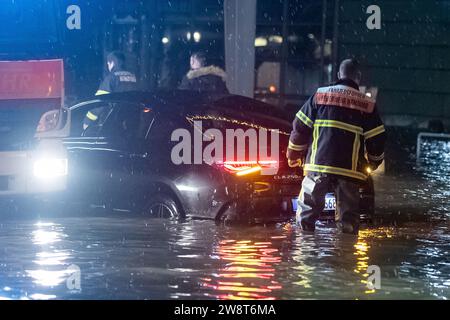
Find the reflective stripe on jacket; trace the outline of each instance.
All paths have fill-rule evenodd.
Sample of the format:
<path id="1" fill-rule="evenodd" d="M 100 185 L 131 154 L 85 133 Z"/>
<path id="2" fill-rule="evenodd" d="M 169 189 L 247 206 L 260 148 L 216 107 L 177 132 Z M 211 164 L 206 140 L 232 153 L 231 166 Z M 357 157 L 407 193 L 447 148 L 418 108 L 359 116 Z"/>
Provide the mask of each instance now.
<path id="1" fill-rule="evenodd" d="M 306 163 L 304 168 L 305 174 L 310 172 L 331 174 L 361 180 L 367 179 L 367 171 L 368 163 L 380 164 L 384 158 L 385 128 L 377 111 L 375 101 L 360 92 L 358 86 L 352 80 L 341 80 L 334 85 L 319 89 L 303 106 L 296 116 L 294 121 L 288 149 L 288 158 L 294 160 L 306 157 Z M 367 150 L 367 159 L 364 157 Z"/>
<path id="2" fill-rule="evenodd" d="M 107 75 L 102 82 L 96 94 L 97 95 L 120 92 L 134 91 L 138 90 L 138 85 L 136 75 L 128 71 L 114 69 L 114 70 Z"/>
<path id="3" fill-rule="evenodd" d="M 95 95 L 98 96 L 118 92 L 134 91 L 138 90 L 138 85 L 136 76 L 131 72 L 115 69 L 107 75 L 102 82 L 98 90 Z M 84 125 L 87 126 L 91 125 L 96 122 L 99 118 L 104 109 L 105 108 L 95 108 L 87 113 L 84 121 Z"/>

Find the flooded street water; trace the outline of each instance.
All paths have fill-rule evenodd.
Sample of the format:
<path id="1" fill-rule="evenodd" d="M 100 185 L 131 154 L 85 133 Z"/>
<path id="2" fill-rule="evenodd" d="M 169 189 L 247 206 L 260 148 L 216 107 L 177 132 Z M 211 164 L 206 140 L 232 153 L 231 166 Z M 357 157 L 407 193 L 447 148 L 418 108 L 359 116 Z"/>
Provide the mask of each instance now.
<path id="1" fill-rule="evenodd" d="M 417 165 L 411 156 L 412 150 L 401 149 L 405 155 L 384 175 L 376 177 L 377 203 L 377 221 L 374 226 L 362 229 L 358 237 L 337 234 L 333 226 L 323 225 L 314 234 L 301 232 L 292 222 L 271 226 L 231 227 L 218 226 L 212 221 L 189 221 L 182 223 L 148 219 L 123 214 L 49 217 L 7 217 L 0 221 L 0 298 L 11 299 L 313 299 L 450 299 L 450 144 L 446 142 L 425 142 L 423 160 Z M 370 290 L 367 286 L 367 267 L 373 265 L 380 266 L 382 288 Z M 68 287 L 67 280 L 79 271 L 81 289 Z"/>

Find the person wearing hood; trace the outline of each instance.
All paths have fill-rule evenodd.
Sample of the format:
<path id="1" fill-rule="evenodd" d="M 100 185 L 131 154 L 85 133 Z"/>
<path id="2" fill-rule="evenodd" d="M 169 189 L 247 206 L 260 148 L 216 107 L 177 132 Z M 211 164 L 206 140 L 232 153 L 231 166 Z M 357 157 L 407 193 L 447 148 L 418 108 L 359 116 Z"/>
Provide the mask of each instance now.
<path id="1" fill-rule="evenodd" d="M 212 92 L 222 94 L 229 94 L 226 84 L 226 72 L 219 67 L 212 65 L 207 65 L 206 55 L 202 52 L 196 52 L 190 56 L 190 63 L 191 69 L 183 79 L 179 87 L 182 90 L 188 90 L 202 92 Z"/>

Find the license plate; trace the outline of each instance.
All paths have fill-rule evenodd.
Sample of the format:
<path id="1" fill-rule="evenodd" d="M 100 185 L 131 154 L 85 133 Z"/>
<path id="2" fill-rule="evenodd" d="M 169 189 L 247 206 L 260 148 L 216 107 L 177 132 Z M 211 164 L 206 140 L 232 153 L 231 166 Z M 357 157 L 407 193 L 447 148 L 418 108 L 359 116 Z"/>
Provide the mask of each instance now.
<path id="1" fill-rule="evenodd" d="M 336 209 L 336 199 L 334 195 L 335 194 L 327 194 L 325 197 L 325 204 L 324 211 L 335 211 Z"/>
<path id="2" fill-rule="evenodd" d="M 335 211 L 336 209 L 336 199 L 334 195 L 335 194 L 327 194 L 325 197 L 325 204 L 324 211 Z M 293 197 L 292 202 L 293 211 L 296 212 L 298 207 L 298 198 L 294 198 Z"/>
<path id="3" fill-rule="evenodd" d="M 296 212 L 298 207 L 298 198 L 294 198 L 293 197 L 292 202 L 293 211 Z"/>

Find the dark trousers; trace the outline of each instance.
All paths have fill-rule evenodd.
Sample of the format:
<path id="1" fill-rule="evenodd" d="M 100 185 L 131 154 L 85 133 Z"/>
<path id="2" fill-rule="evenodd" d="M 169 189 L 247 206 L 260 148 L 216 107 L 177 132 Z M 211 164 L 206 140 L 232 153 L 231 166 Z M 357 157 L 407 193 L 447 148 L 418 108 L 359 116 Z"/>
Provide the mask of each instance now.
<path id="1" fill-rule="evenodd" d="M 360 199 L 359 190 L 360 184 L 351 180 L 334 176 L 317 174 L 317 175 L 312 174 L 305 177 L 303 181 L 299 199 L 297 215 L 297 222 L 305 229 L 314 230 L 314 226 L 320 215 L 324 211 L 326 193 L 334 192 L 336 196 L 336 222 L 338 227 L 344 225 L 351 226 L 356 232 L 359 228 L 360 213 L 359 211 Z"/>

